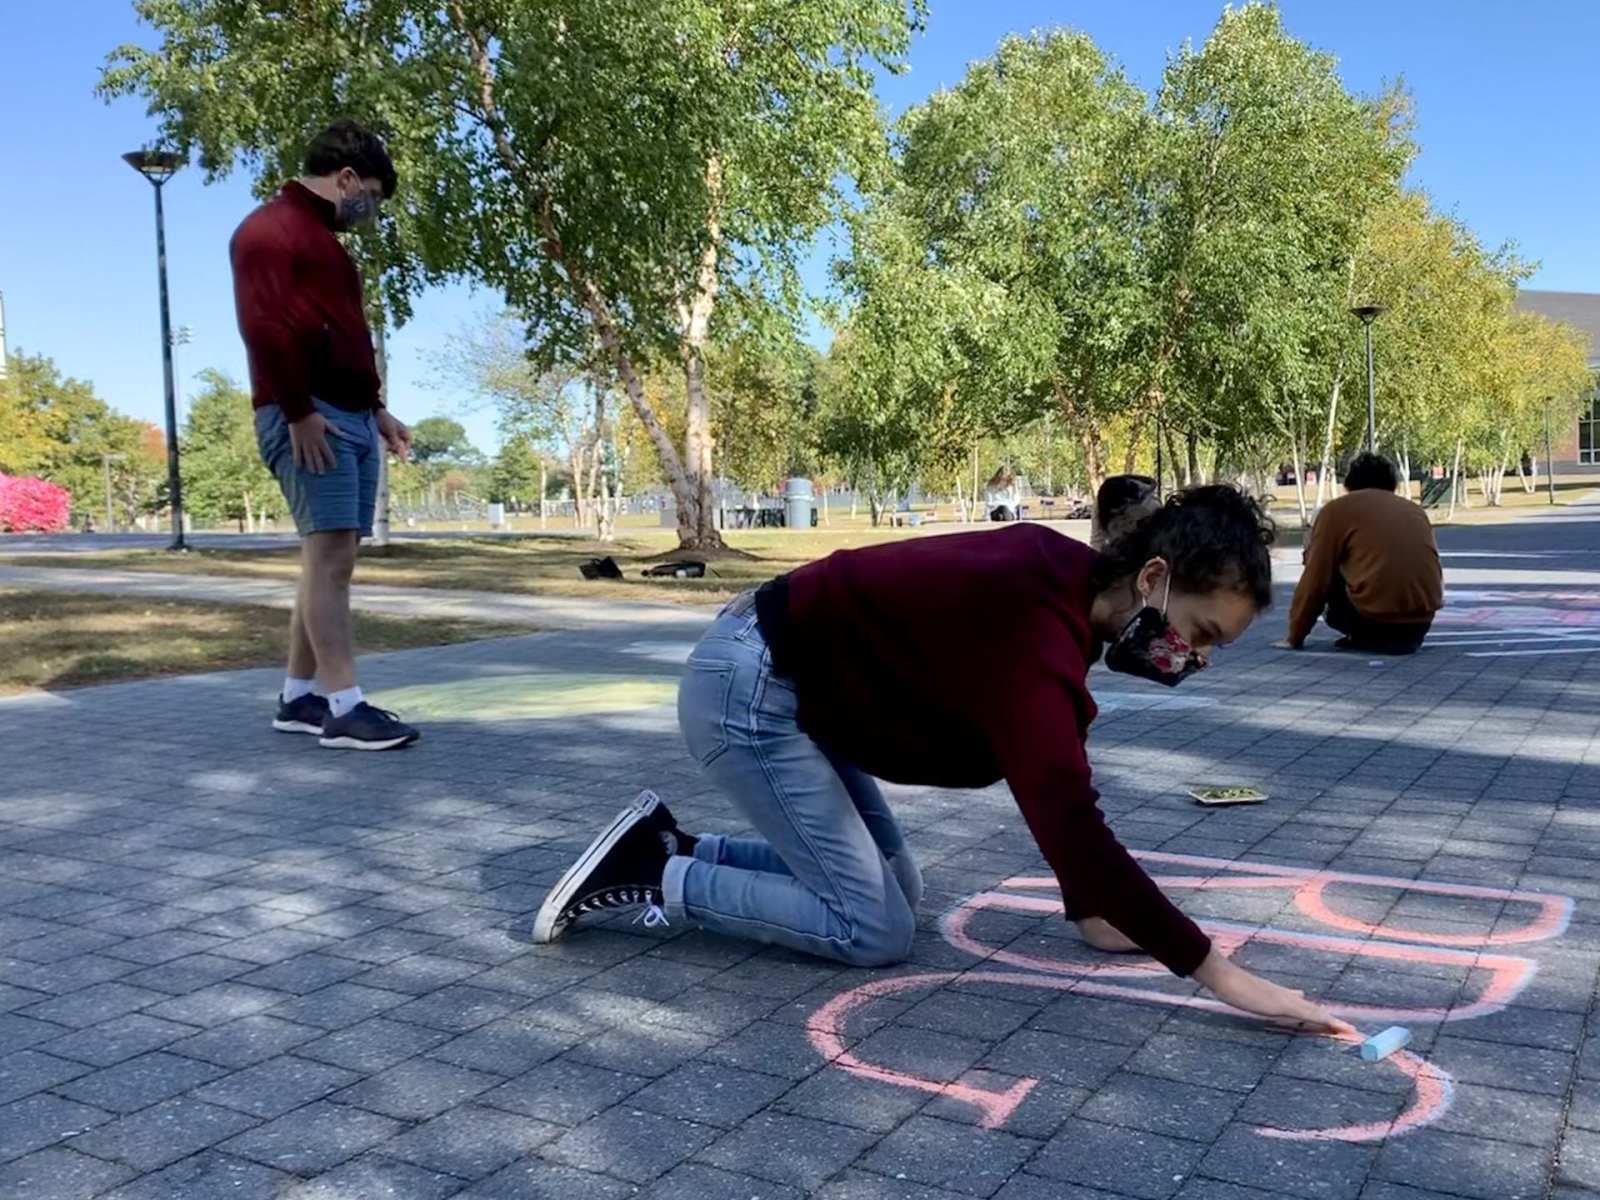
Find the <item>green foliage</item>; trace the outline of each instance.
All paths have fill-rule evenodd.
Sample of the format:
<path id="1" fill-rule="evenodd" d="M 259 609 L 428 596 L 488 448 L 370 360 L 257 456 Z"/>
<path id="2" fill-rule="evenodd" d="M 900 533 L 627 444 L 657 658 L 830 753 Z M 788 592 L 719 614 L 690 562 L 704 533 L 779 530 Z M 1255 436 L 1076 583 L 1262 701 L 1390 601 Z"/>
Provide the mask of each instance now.
<path id="1" fill-rule="evenodd" d="M 277 483 L 261 461 L 254 426 L 254 415 L 249 395 L 224 373 L 210 368 L 200 373 L 201 388 L 191 401 L 180 444 L 185 509 L 199 520 L 252 522 L 256 520 L 281 517 L 286 510 Z"/>
<path id="2" fill-rule="evenodd" d="M 109 460 L 112 515 L 121 526 L 157 508 L 165 475 L 165 442 L 158 430 L 146 423 L 120 414 L 96 394 L 90 383 L 62 375 L 51 358 L 18 353 L 9 357 L 7 376 L 0 388 L 0 471 L 36 475 L 62 486 L 72 494 L 75 520 L 91 515 L 103 524 L 106 507 L 106 473 Z"/>

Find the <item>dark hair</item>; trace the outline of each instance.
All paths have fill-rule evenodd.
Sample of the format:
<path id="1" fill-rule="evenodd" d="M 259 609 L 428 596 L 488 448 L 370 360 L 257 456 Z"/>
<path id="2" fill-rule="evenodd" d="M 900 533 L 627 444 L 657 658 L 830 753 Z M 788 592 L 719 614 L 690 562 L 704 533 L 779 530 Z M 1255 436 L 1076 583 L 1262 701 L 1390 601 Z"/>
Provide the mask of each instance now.
<path id="1" fill-rule="evenodd" d="M 1096 517 L 1101 528 L 1105 529 L 1124 510 L 1133 505 L 1145 502 L 1157 488 L 1156 480 L 1148 476 L 1126 474 L 1108 477 L 1101 485 L 1096 495 Z"/>
<path id="2" fill-rule="evenodd" d="M 1270 607 L 1272 600 L 1270 548 L 1275 538 L 1275 526 L 1259 501 L 1226 484 L 1188 488 L 1169 497 L 1165 504 L 1108 546 L 1092 570 L 1091 585 L 1099 593 L 1134 576 L 1150 559 L 1159 558 L 1168 563 L 1174 584 L 1184 591 L 1204 593 L 1229 587 L 1250 597 L 1259 611 Z"/>
<path id="3" fill-rule="evenodd" d="M 339 119 L 332 123 L 312 140 L 307 149 L 304 164 L 304 171 L 307 176 L 323 176 L 335 173 L 347 167 L 351 169 L 362 179 L 377 179 L 382 185 L 383 195 L 386 199 L 393 196 L 397 185 L 397 175 L 392 161 L 381 139 L 351 119 Z"/>
<path id="4" fill-rule="evenodd" d="M 1363 451 L 1354 457 L 1347 468 L 1344 483 L 1347 490 L 1381 489 L 1393 492 L 1397 490 L 1400 481 L 1398 469 L 1391 459 L 1375 452 Z"/>

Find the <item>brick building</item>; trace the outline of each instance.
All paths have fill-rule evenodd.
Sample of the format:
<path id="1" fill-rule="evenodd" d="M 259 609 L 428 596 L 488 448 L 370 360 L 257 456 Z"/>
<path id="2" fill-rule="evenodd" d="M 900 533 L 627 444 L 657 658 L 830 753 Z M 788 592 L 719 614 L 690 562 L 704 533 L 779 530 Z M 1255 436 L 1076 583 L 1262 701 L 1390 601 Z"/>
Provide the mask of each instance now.
<path id="1" fill-rule="evenodd" d="M 1585 408 L 1576 422 L 1567 428 L 1554 430 L 1552 456 L 1558 469 L 1591 469 L 1600 471 L 1600 293 L 1525 290 L 1519 291 L 1516 302 L 1518 307 L 1575 327 L 1589 337 L 1589 365 L 1595 373 L 1596 386 L 1592 388 Z"/>

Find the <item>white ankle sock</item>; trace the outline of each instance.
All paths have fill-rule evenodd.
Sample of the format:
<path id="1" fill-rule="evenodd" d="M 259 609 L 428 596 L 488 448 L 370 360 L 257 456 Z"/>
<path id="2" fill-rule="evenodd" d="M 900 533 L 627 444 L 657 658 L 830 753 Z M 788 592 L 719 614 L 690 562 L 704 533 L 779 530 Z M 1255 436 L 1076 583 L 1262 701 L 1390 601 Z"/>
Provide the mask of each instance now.
<path id="1" fill-rule="evenodd" d="M 292 676 L 286 676 L 281 698 L 287 703 L 291 703 L 304 696 L 315 692 L 315 679 L 299 678 Z"/>
<path id="2" fill-rule="evenodd" d="M 332 716 L 336 718 L 342 717 L 363 701 L 363 694 L 360 686 L 354 686 L 343 690 L 332 692 L 327 696 Z"/>

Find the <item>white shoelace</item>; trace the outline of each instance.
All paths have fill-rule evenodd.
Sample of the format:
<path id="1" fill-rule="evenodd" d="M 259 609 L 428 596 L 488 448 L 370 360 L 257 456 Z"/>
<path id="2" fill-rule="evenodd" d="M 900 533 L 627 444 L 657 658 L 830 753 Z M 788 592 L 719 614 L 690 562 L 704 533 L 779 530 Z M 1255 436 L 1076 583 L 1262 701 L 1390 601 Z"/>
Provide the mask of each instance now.
<path id="1" fill-rule="evenodd" d="M 662 907 L 651 902 L 633 919 L 633 924 L 643 923 L 646 928 L 653 928 L 668 927 L 670 923 Z"/>

